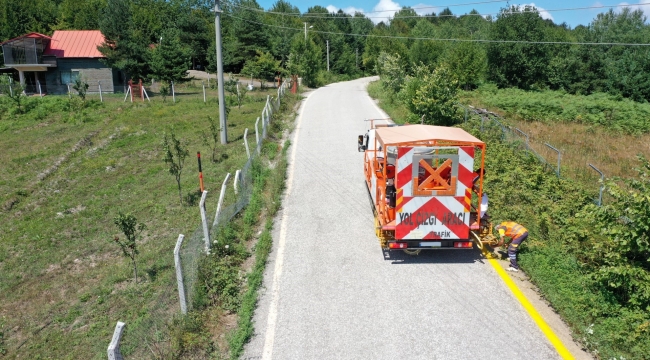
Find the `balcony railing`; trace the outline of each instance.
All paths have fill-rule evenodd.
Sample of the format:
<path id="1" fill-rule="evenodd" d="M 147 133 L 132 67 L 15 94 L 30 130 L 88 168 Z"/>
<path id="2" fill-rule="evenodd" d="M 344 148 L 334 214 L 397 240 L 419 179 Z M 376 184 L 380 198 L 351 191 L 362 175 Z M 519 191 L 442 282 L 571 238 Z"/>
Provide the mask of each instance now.
<path id="1" fill-rule="evenodd" d="M 22 38 L 2 45 L 5 65 L 34 64 L 44 64 L 43 59 L 43 52 L 46 46 L 45 40 L 38 38 Z"/>

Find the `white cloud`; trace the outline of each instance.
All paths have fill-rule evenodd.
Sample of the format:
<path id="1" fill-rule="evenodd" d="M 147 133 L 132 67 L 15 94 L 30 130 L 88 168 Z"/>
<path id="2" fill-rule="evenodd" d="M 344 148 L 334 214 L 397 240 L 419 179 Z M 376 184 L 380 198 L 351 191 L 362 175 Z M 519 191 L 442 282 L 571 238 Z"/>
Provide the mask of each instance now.
<path id="1" fill-rule="evenodd" d="M 334 13 L 338 12 L 339 9 L 336 7 L 332 5 L 328 5 L 326 8 L 330 13 Z"/>
<path id="2" fill-rule="evenodd" d="M 362 13 L 364 13 L 364 10 L 360 8 L 352 7 L 354 6 L 351 6 L 341 9 L 345 13 L 352 15 L 353 15 L 357 12 Z M 331 13 L 336 13 L 340 10 L 338 7 L 331 5 L 329 5 L 325 8 Z"/>
<path id="3" fill-rule="evenodd" d="M 620 12 L 626 7 L 633 11 L 638 10 L 639 10 L 643 11 L 646 16 L 650 16 L 650 5 L 647 5 L 648 1 L 646 0 L 642 0 L 637 4 L 632 4 L 625 2 L 623 2 L 619 3 L 616 9 L 617 12 Z"/>
<path id="4" fill-rule="evenodd" d="M 372 11 L 377 12 L 368 16 L 374 23 L 378 23 L 382 21 L 388 22 L 388 17 L 393 17 L 396 12 L 402 8 L 400 4 L 391 0 L 380 0 L 374 7 Z"/>
<path id="5" fill-rule="evenodd" d="M 433 7 L 432 5 L 421 3 L 411 6 L 417 14 L 421 16 L 426 15 L 428 15 L 432 13 L 438 13 L 443 10 L 442 9 L 437 7 Z"/>
<path id="6" fill-rule="evenodd" d="M 536 5 L 534 4 L 536 3 L 530 3 L 528 4 L 523 4 L 519 6 L 521 7 L 528 6 L 532 6 L 536 8 L 539 12 L 540 16 L 542 19 L 554 21 L 554 19 L 550 13 L 544 9 Z"/>

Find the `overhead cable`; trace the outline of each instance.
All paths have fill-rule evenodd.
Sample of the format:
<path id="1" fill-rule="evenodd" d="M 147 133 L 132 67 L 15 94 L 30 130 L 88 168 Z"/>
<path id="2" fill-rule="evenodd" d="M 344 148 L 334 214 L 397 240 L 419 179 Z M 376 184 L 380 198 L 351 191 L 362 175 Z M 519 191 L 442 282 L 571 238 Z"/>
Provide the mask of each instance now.
<path id="1" fill-rule="evenodd" d="M 534 6 L 530 6 L 534 9 L 526 10 L 526 8 L 516 11 L 511 11 L 488 13 L 470 13 L 457 15 L 455 14 L 431 15 L 418 15 L 414 16 L 408 15 L 397 17 L 398 19 L 419 18 L 442 18 L 449 17 L 472 16 L 479 16 L 483 17 L 504 14 L 534 13 L 547 12 L 555 12 L 572 11 L 620 7 L 632 7 L 644 5 L 650 5 L 650 2 L 643 2 L 645 3 L 629 4 L 622 3 L 615 5 L 597 5 L 585 7 L 564 8 L 554 9 L 540 9 Z M 267 13 L 294 16 L 304 18 L 340 19 L 340 17 L 333 16 L 332 14 L 325 15 L 317 14 L 311 15 L 308 13 L 293 13 L 269 12 L 264 10 L 237 5 L 231 3 L 232 6 L 243 9 Z M 395 16 L 371 16 L 357 17 L 351 16 L 344 19 L 396 19 Z"/>
<path id="2" fill-rule="evenodd" d="M 366 34 L 358 34 L 322 31 L 311 29 L 308 31 L 323 34 L 377 38 L 397 39 L 406 40 L 423 40 L 436 41 L 459 42 L 493 43 L 522 44 L 560 45 L 576 45 L 599 46 L 637 46 L 641 47 L 650 46 L 650 43 L 616 43 L 572 42 L 550 41 L 535 41 L 513 40 L 499 40 L 477 39 L 438 38 L 420 37 L 397 36 Z M 240 20 L 269 27 L 276 28 L 298 31 L 302 32 L 304 28 L 297 28 L 274 25 L 267 24 L 255 21 L 244 19 L 228 13 L 224 14 L 228 16 Z"/>
<path id="3" fill-rule="evenodd" d="M 444 5 L 432 6 L 425 6 L 411 7 L 399 9 L 381 10 L 377 10 L 365 12 L 359 12 L 364 14 L 387 12 L 397 12 L 403 10 L 419 10 L 428 9 L 447 8 L 452 7 L 472 5 L 494 3 L 507 2 L 510 0 L 491 0 L 487 1 L 482 1 L 466 3 L 461 3 Z M 269 13 L 271 14 L 290 15 L 301 15 L 308 16 L 308 13 L 292 12 L 280 12 L 266 11 L 261 9 L 239 5 L 233 4 L 235 3 L 228 2 L 230 5 L 241 8 L 251 10 Z"/>

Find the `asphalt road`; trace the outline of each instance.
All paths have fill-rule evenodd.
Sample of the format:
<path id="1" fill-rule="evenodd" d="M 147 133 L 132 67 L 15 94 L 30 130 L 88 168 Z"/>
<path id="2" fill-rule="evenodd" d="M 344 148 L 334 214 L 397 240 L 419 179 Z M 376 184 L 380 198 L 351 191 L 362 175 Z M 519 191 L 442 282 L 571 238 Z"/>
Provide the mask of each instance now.
<path id="1" fill-rule="evenodd" d="M 415 258 L 399 252 L 385 260 L 374 233 L 373 218 L 363 181 L 362 154 L 357 152 L 357 135 L 364 133 L 367 126 L 363 119 L 387 117 L 366 94 L 365 87 L 371 79 L 367 78 L 323 87 L 309 94 L 300 111 L 293 137 L 286 195 L 275 225 L 273 252 L 270 257 L 255 317 L 255 335 L 245 349 L 243 359 L 558 359 L 559 355 L 478 250 L 453 250 L 424 252 Z"/>

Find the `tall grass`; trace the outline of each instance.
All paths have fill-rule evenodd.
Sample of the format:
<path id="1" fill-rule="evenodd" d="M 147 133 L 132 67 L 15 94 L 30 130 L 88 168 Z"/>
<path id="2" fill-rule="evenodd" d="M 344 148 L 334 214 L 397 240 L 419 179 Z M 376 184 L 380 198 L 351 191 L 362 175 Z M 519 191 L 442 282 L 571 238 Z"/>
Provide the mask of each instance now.
<path id="1" fill-rule="evenodd" d="M 618 96 L 601 93 L 589 95 L 573 95 L 559 91 L 526 91 L 514 88 L 498 89 L 493 85 L 484 85 L 475 91 L 465 93 L 465 98 L 473 100 L 488 107 L 499 109 L 506 114 L 520 118 L 527 121 L 537 121 L 549 123 L 566 122 L 601 126 L 619 132 L 630 134 L 644 134 L 650 132 L 650 103 L 640 103 Z"/>

